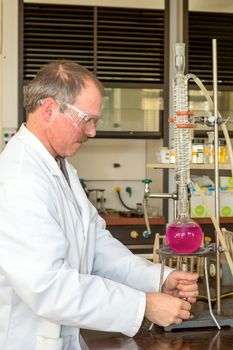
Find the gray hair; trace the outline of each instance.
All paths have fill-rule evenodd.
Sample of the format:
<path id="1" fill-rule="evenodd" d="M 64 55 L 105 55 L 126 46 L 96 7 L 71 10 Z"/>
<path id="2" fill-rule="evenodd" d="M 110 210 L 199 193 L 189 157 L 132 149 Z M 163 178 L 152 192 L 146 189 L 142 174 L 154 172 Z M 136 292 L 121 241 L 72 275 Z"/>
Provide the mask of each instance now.
<path id="1" fill-rule="evenodd" d="M 95 83 L 102 95 L 103 89 L 102 85 L 96 77 L 88 70 L 74 61 L 64 60 L 56 60 L 58 61 L 51 62 L 42 67 L 38 72 L 34 79 L 26 86 L 24 96 L 24 106 L 27 114 L 34 111 L 42 100 L 49 97 L 53 98 L 56 102 L 63 102 L 66 104 L 74 104 L 76 98 L 84 87 L 87 80 L 91 80 Z"/>

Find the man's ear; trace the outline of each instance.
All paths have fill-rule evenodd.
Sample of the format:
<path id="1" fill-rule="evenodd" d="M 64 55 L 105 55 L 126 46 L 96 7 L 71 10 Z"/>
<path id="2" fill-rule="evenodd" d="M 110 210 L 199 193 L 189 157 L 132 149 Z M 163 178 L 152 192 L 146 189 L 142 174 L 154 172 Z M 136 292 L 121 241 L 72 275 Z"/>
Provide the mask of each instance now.
<path id="1" fill-rule="evenodd" d="M 53 100 L 55 99 L 50 98 L 46 98 L 42 101 L 41 106 L 42 117 L 43 117 L 45 121 L 49 122 L 56 116 L 59 111 L 59 105 Z"/>

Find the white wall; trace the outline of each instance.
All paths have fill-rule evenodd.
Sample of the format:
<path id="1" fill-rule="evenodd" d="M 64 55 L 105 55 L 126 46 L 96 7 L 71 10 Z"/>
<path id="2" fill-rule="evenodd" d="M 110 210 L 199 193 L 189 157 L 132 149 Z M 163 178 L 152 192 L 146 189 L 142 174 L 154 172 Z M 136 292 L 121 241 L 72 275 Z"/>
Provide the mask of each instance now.
<path id="1" fill-rule="evenodd" d="M 192 11 L 205 11 L 210 12 L 208 11 L 214 12 L 233 13 L 233 1 L 231 0 L 189 0 L 189 10 Z"/>
<path id="2" fill-rule="evenodd" d="M 2 86 L 2 100 L 1 111 L 2 123 L 4 128 L 16 128 L 18 119 L 18 0 L 2 0 L 2 46 L 2 80 L 1 78 Z"/>
<path id="3" fill-rule="evenodd" d="M 2 0 L 0 2 L 0 151 L 2 148 L 2 122 L 3 118 L 2 113 L 2 98 L 3 88 L 2 71 L 2 33 Z"/>
<path id="4" fill-rule="evenodd" d="M 164 7 L 164 0 L 109 0 L 59 0 L 24 0 L 25 3 L 43 3 L 60 4 L 75 5 L 96 6 L 104 6 L 123 7 L 144 8 L 158 8 L 163 9 Z"/>
<path id="5" fill-rule="evenodd" d="M 87 143 L 85 143 L 75 157 L 71 159 L 79 171 L 80 176 L 88 180 L 128 180 L 126 181 L 135 180 L 139 180 L 145 178 L 146 150 L 146 140 L 99 139 L 89 139 Z"/>
<path id="6" fill-rule="evenodd" d="M 137 203 L 142 202 L 144 193 L 144 186 L 141 180 L 148 178 L 153 180 L 151 187 L 151 191 L 162 192 L 162 170 L 151 170 L 146 168 L 146 163 L 152 163 L 156 161 L 156 150 L 162 144 L 162 140 L 152 140 L 148 141 L 144 140 L 100 139 L 90 139 L 87 143 L 83 145 L 75 156 L 69 159 L 77 170 L 80 177 L 84 179 L 88 189 L 105 189 L 104 196 L 106 200 L 105 207 L 117 210 L 126 210 L 119 200 L 115 188 L 120 186 L 122 197 L 126 205 L 135 209 Z M 149 204 L 155 208 L 156 213 L 162 214 L 162 200 L 151 200 Z M 131 198 L 125 190 L 128 186 L 132 188 L 132 193 Z M 114 163 L 118 163 L 121 167 L 114 167 Z M 90 199 L 94 201 L 96 199 L 92 196 Z"/>
<path id="7" fill-rule="evenodd" d="M 164 9 L 164 0 L 24 0 L 25 3 L 40 3 L 63 4 L 70 4 L 70 5 L 74 4 L 95 6 L 107 6 L 122 7 L 145 8 L 157 8 Z M 194 11 L 207 11 L 233 13 L 233 0 L 189 0 L 189 10 Z"/>

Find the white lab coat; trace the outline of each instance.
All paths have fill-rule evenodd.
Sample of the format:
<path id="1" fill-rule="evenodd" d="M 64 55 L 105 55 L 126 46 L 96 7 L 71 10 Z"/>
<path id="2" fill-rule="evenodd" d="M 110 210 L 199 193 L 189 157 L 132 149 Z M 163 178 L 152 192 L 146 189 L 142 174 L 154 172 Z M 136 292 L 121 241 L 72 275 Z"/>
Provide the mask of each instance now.
<path id="1" fill-rule="evenodd" d="M 56 162 L 36 137 L 23 125 L 6 147 L 0 156 L 0 350 L 80 350 L 79 328 L 121 332 L 131 337 L 138 331 L 143 318 L 145 306 L 145 291 L 158 290 L 160 265 L 154 265 L 145 260 L 135 256 L 106 230 L 104 221 L 93 206 L 87 199 L 74 168 L 66 161 L 72 190 L 69 187 Z M 166 269 L 165 277 L 172 270 Z"/>

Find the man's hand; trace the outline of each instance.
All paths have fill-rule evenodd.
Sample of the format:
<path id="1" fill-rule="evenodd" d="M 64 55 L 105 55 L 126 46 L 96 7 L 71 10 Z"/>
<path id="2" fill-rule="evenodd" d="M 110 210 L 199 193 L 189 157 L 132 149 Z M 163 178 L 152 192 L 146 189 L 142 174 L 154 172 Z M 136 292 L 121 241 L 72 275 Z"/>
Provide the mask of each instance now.
<path id="1" fill-rule="evenodd" d="M 162 289 L 162 293 L 146 293 L 146 308 L 145 315 L 147 319 L 160 326 L 166 327 L 173 323 L 180 324 L 184 320 L 186 320 L 190 318 L 191 303 L 195 302 L 198 295 L 198 284 L 197 286 L 198 275 L 190 272 L 176 271 L 172 271 L 168 276 L 163 285 Z"/>
<path id="2" fill-rule="evenodd" d="M 174 271 L 169 274 L 162 287 L 162 292 L 167 294 L 173 296 L 180 298 L 185 298 L 191 303 L 195 303 L 198 295 L 198 286 L 197 281 L 199 276 L 195 273 L 179 271 Z"/>
<path id="3" fill-rule="evenodd" d="M 173 296 L 162 293 L 146 293 L 146 306 L 145 315 L 147 319 L 156 324 L 163 327 L 166 327 L 173 323 L 178 324 L 182 323 L 183 320 L 190 318 L 190 314 L 191 304 L 188 302 L 178 298 L 173 297 Z"/>

